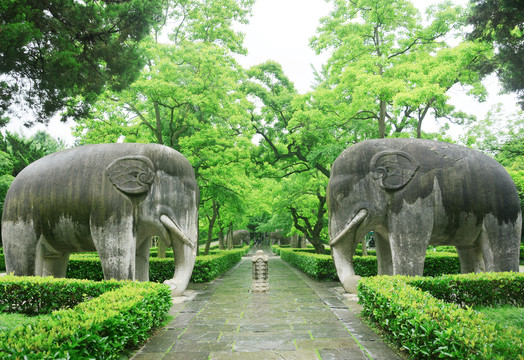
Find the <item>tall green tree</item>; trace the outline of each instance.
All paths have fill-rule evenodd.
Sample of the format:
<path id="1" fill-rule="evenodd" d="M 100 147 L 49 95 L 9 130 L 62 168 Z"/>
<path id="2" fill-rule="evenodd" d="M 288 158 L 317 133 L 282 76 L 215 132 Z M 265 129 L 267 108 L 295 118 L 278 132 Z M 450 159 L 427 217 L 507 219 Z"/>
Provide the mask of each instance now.
<path id="1" fill-rule="evenodd" d="M 409 0 L 365 0 L 359 1 L 333 0 L 334 9 L 322 19 L 316 35 L 311 41 L 312 48 L 318 53 L 328 51 L 332 54 L 323 71 L 325 80 L 320 86 L 329 90 L 329 95 L 334 103 L 332 111 L 339 117 L 338 126 L 372 126 L 378 128 L 378 136 L 382 138 L 405 131 L 413 131 L 417 137 L 422 137 L 422 123 L 431 112 L 436 119 L 445 119 L 461 124 L 472 118 L 449 105 L 447 92 L 454 84 L 461 84 L 469 88 L 469 93 L 482 100 L 486 93 L 479 74 L 468 65 L 490 55 L 488 46 L 484 44 L 463 42 L 452 48 L 446 42 L 463 23 L 464 12 L 462 8 L 454 6 L 448 1 L 429 8 L 425 22 L 419 12 Z"/>
<path id="2" fill-rule="evenodd" d="M 244 90 L 253 101 L 250 115 L 252 128 L 261 139 L 253 159 L 259 167 L 259 176 L 272 179 L 276 182 L 275 188 L 279 191 L 272 197 L 274 204 L 272 208 L 273 214 L 269 226 L 264 226 L 265 230 L 291 230 L 287 224 L 292 223 L 293 227 L 305 235 L 319 253 L 324 253 L 324 235 L 326 207 L 325 187 L 329 177 L 329 165 L 335 159 L 324 154 L 332 154 L 333 147 L 328 143 L 333 139 L 326 140 L 327 133 L 333 134 L 333 130 L 319 128 L 320 117 L 315 117 L 316 123 L 307 117 L 313 114 L 305 97 L 298 94 L 293 84 L 287 77 L 278 63 L 269 61 L 248 70 L 248 80 L 244 82 Z"/>
<path id="3" fill-rule="evenodd" d="M 107 91 L 96 104 L 92 117 L 88 117 L 79 122 L 75 130 L 80 143 L 128 141 L 133 142 L 154 142 L 172 147 L 188 157 L 194 167 L 202 196 L 201 213 L 208 223 L 205 232 L 212 237 L 214 225 L 225 223 L 228 228 L 241 222 L 235 214 L 243 214 L 243 190 L 249 186 L 244 185 L 242 159 L 250 156 L 239 156 L 250 142 L 245 140 L 251 136 L 243 131 L 245 117 L 244 96 L 239 90 L 239 84 L 244 72 L 234 59 L 233 54 L 245 52 L 242 46 L 243 35 L 232 28 L 232 23 L 245 21 L 253 1 L 247 0 L 225 0 L 203 1 L 178 2 L 168 12 L 169 23 L 175 24 L 167 43 L 160 43 L 157 38 L 151 37 L 141 44 L 149 61 L 134 83 L 121 92 Z"/>
<path id="4" fill-rule="evenodd" d="M 470 0 L 470 14 L 468 23 L 474 26 L 468 38 L 490 42 L 496 49 L 495 55 L 491 62 L 473 64 L 474 67 L 485 73 L 496 72 L 505 90 L 511 92 L 515 92 L 519 95 L 521 107 L 524 107 L 524 5 L 523 1 L 507 0 Z"/>
<path id="5" fill-rule="evenodd" d="M 68 0 L 47 1 L 37 0 L 4 0 L 0 4 L 0 72 L 3 76 L 0 82 L 0 116 L 9 110 L 18 111 L 20 107 L 29 107 L 36 114 L 36 121 L 46 123 L 52 115 L 65 109 L 64 118 L 85 116 L 91 104 L 107 85 L 114 90 L 121 90 L 131 83 L 145 63 L 138 44 L 163 17 L 162 0 L 126 0 L 122 1 Z M 25 120 L 27 125 L 31 125 L 32 121 Z"/>

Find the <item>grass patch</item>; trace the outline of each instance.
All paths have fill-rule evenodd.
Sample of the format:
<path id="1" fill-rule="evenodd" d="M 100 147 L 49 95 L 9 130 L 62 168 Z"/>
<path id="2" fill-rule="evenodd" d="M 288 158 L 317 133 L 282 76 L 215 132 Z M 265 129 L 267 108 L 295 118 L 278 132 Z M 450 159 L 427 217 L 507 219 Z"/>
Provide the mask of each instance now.
<path id="1" fill-rule="evenodd" d="M 10 331 L 14 329 L 19 325 L 24 325 L 33 324 L 42 319 L 50 318 L 50 315 L 48 314 L 33 316 L 29 316 L 24 314 L 12 313 L 0 313 L 0 332 L 6 332 Z"/>
<path id="2" fill-rule="evenodd" d="M 524 308 L 510 306 L 506 305 L 501 307 L 476 307 L 473 309 L 485 315 L 489 320 L 499 323 L 504 326 L 509 326 L 523 330 L 524 330 Z"/>

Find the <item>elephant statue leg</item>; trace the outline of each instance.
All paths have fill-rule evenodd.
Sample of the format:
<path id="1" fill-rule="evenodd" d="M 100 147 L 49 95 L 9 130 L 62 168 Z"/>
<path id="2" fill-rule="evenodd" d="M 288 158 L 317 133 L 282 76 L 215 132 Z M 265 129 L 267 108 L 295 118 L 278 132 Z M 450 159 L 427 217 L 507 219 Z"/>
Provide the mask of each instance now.
<path id="1" fill-rule="evenodd" d="M 522 226 L 515 226 L 510 222 L 500 222 L 493 216 L 489 214 L 485 216 L 483 223 L 483 229 L 481 233 L 483 237 L 482 245 L 484 249 L 489 246 L 489 252 L 492 256 L 492 266 L 486 266 L 486 271 L 493 271 L 497 272 L 508 271 L 519 272 L 519 257 L 514 255 L 520 253 L 520 243 L 512 240 L 520 237 Z M 518 214 L 517 224 L 522 224 L 522 215 Z M 492 244 L 498 244 L 495 246 Z"/>
<path id="2" fill-rule="evenodd" d="M 374 230 L 375 243 L 378 265 L 378 275 L 393 275 L 393 263 L 392 259 L 391 248 L 388 240 L 388 236 L 384 236 L 380 233 Z"/>
<path id="3" fill-rule="evenodd" d="M 482 248 L 476 245 L 470 246 L 456 246 L 457 252 L 459 256 L 461 271 L 461 273 L 468 273 L 472 272 L 476 273 L 480 272 L 484 272 L 486 268 L 485 266 Z"/>
<path id="4" fill-rule="evenodd" d="M 35 276 L 51 276 L 59 278 L 65 278 L 70 254 L 68 253 L 62 253 L 49 250 L 45 244 L 47 243 L 46 238 L 42 235 L 40 238 L 36 247 Z"/>
<path id="5" fill-rule="evenodd" d="M 408 275 L 412 276 L 423 275 L 424 262 L 427 248 L 431 238 L 433 226 L 433 214 L 431 201 L 428 198 L 424 199 L 420 199 L 411 205 L 406 205 L 399 213 L 390 215 L 389 228 L 389 237 L 391 248 L 393 263 L 393 274 Z"/>
<path id="6" fill-rule="evenodd" d="M 135 270 L 136 280 L 141 281 L 149 281 L 149 263 L 150 241 L 150 237 L 147 237 L 138 247 L 136 252 L 135 265 Z"/>
<path id="7" fill-rule="evenodd" d="M 113 279 L 118 280 L 135 280 L 136 239 L 136 235 L 133 232 L 132 218 L 126 219 L 122 219 L 120 224 L 116 224 L 110 220 L 101 226 L 95 225 L 91 225 L 91 233 L 98 253 L 100 258 L 105 280 Z"/>
<path id="8" fill-rule="evenodd" d="M 5 256 L 6 268 L 15 275 L 20 276 L 35 276 L 35 267 L 37 260 L 37 248 L 38 238 L 34 230 L 33 221 L 27 222 L 23 221 L 15 222 L 2 223 L 2 234 L 13 234 L 17 241 L 4 242 L 4 253 L 7 254 L 12 253 L 25 255 L 23 256 Z M 3 236 L 3 240 L 7 237 Z"/>
<path id="9" fill-rule="evenodd" d="M 52 276 L 60 278 L 66 278 L 67 267 L 69 259 L 70 253 L 66 253 L 64 254 L 46 254 L 43 259 L 42 276 Z"/>

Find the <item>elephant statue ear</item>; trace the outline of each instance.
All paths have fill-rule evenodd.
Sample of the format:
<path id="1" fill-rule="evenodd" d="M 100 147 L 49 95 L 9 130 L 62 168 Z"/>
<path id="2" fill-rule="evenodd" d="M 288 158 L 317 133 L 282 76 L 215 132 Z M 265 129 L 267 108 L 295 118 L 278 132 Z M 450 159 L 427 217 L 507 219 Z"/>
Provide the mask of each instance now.
<path id="1" fill-rule="evenodd" d="M 153 163 L 149 158 L 142 156 L 125 156 L 115 160 L 107 167 L 106 172 L 107 175 L 115 187 L 126 194 L 141 194 L 147 192 L 154 178 L 155 173 Z"/>
<path id="2" fill-rule="evenodd" d="M 400 151 L 384 151 L 375 155 L 372 159 L 370 165 L 373 177 L 378 183 L 380 187 L 390 191 L 402 189 L 412 178 L 417 170 L 419 165 L 411 156 L 404 152 Z"/>

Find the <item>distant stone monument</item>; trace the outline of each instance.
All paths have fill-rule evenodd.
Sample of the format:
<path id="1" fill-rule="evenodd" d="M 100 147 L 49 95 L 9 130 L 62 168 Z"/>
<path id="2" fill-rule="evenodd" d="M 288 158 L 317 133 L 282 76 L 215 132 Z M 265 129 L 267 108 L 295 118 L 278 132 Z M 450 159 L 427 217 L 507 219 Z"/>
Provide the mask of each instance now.
<path id="1" fill-rule="evenodd" d="M 263 250 L 258 250 L 252 258 L 252 292 L 257 293 L 265 292 L 269 291 L 269 285 L 268 262 L 268 257 Z"/>

